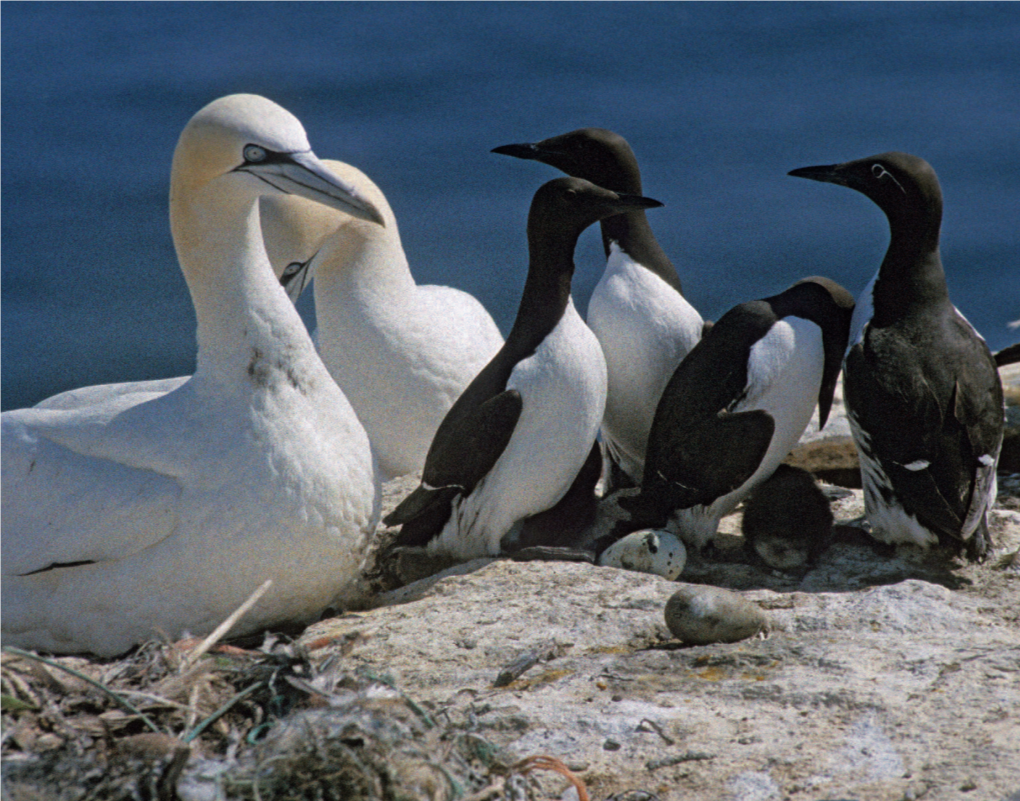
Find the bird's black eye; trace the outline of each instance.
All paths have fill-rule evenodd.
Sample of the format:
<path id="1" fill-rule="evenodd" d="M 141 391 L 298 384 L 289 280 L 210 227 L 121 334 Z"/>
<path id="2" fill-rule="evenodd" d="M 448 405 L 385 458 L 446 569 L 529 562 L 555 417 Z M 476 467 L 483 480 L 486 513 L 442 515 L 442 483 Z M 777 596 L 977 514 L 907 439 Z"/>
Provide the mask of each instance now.
<path id="1" fill-rule="evenodd" d="M 257 145 L 249 144 L 244 147 L 243 154 L 245 161 L 249 163 L 259 163 L 265 160 L 267 156 L 267 153 L 265 149 Z"/>
<path id="2" fill-rule="evenodd" d="M 884 167 L 880 164 L 876 163 L 871 166 L 871 171 L 873 175 L 876 179 L 880 179 L 888 174 Z"/>
<path id="3" fill-rule="evenodd" d="M 304 267 L 304 263 L 298 262 L 292 262 L 285 267 L 281 276 L 281 280 L 293 277 L 297 273 Z"/>

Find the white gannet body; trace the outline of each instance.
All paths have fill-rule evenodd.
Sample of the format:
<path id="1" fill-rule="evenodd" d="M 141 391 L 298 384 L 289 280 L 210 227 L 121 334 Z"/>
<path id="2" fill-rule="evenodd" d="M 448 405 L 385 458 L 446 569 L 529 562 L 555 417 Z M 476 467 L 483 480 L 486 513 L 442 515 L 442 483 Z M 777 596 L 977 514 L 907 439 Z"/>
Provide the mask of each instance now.
<path id="1" fill-rule="evenodd" d="M 379 514 L 379 484 L 367 437 L 347 400 L 325 370 L 297 314 L 271 270 L 262 241 L 257 200 L 263 194 L 293 192 L 382 222 L 376 210 L 320 165 L 296 117 L 257 95 L 233 95 L 210 103 L 193 117 L 179 139 L 172 168 L 170 212 L 175 247 L 194 302 L 198 326 L 198 365 L 193 377 L 140 383 L 129 391 L 83 391 L 60 402 L 3 414 L 3 643 L 58 652 L 116 654 L 149 637 L 208 633 L 269 578 L 272 587 L 232 630 L 235 635 L 283 622 L 309 620 L 355 585 L 368 538 Z"/>
<path id="2" fill-rule="evenodd" d="M 342 162 L 326 161 L 328 168 L 377 207 L 386 221 L 383 227 L 296 197 L 264 197 L 261 212 L 268 253 L 294 301 L 313 273 L 318 347 L 324 364 L 350 401 L 367 432 L 383 473 L 389 477 L 421 472 L 428 449 L 441 422 L 460 394 L 503 345 L 503 338 L 489 313 L 474 296 L 449 286 L 417 285 L 407 263 L 393 212 L 380 189 L 358 169 Z M 313 248 L 317 253 L 304 265 L 292 263 Z"/>

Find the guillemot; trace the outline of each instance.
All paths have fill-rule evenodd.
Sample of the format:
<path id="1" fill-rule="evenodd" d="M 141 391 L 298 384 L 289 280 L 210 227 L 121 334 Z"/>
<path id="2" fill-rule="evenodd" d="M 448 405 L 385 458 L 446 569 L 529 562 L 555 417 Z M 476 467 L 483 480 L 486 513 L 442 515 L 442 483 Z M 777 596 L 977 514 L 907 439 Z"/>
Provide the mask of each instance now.
<path id="1" fill-rule="evenodd" d="M 429 552 L 460 560 L 500 554 L 504 541 L 512 541 L 527 519 L 552 508 L 564 498 L 590 456 L 604 410 L 607 368 L 598 342 L 577 313 L 570 294 L 574 249 L 579 235 L 589 225 L 609 215 L 662 205 L 648 198 L 619 194 L 576 178 L 559 178 L 542 185 L 534 196 L 528 219 L 529 269 L 518 313 L 504 346 L 461 395 L 439 427 L 428 453 L 421 483 L 384 521 L 389 525 L 403 525 L 397 541 L 404 546 L 426 546 Z M 594 504 L 594 481 L 587 491 Z"/>
<path id="2" fill-rule="evenodd" d="M 193 300 L 198 324 L 198 364 L 194 376 L 81 395 L 67 405 L 16 410 L 2 414 L 3 643 L 48 651 L 115 655 L 150 637 L 209 633 L 258 589 L 266 592 L 232 630 L 238 635 L 283 622 L 306 622 L 359 584 L 359 569 L 379 516 L 380 488 L 368 439 L 352 408 L 319 359 L 299 317 L 273 273 L 263 247 L 258 214 L 259 197 L 276 192 L 294 192 L 380 224 L 378 211 L 322 166 L 311 150 L 301 122 L 273 102 L 254 95 L 234 95 L 216 100 L 197 112 L 180 135 L 171 170 L 170 215 L 174 245 Z"/>
<path id="3" fill-rule="evenodd" d="M 642 208 L 601 221 L 602 238 L 607 259 L 605 271 L 590 297 L 586 321 L 601 344 L 607 365 L 608 385 L 606 408 L 601 429 L 609 461 L 629 477 L 629 483 L 612 474 L 606 488 L 627 483 L 640 484 L 644 468 L 646 443 L 658 400 L 674 369 L 701 338 L 705 322 L 683 295 L 678 274 L 656 239 Z M 542 162 L 616 192 L 640 195 L 642 191 L 640 172 L 634 152 L 622 135 L 600 128 L 586 128 L 533 143 L 506 145 L 495 148 L 492 152 Z"/>
<path id="4" fill-rule="evenodd" d="M 599 548 L 631 531 L 644 527 L 662 528 L 668 523 L 687 544 L 701 549 L 716 532 L 719 520 L 770 476 L 800 438 L 818 404 L 821 428 L 827 421 L 849 329 L 854 299 L 844 288 L 824 277 L 803 279 L 778 295 L 737 305 L 721 317 L 679 365 L 662 394 L 649 435 L 646 468 L 639 494 L 617 501 L 631 516 L 619 522 Z"/>
<path id="5" fill-rule="evenodd" d="M 996 364 L 985 342 L 950 301 L 939 249 L 943 197 L 935 171 L 925 160 L 905 153 L 889 152 L 841 164 L 795 169 L 789 175 L 843 185 L 860 191 L 876 203 L 889 220 L 891 241 L 878 271 L 857 300 L 844 367 L 844 394 L 852 433 L 860 458 L 867 516 L 873 537 L 888 544 L 951 545 L 973 560 L 983 559 L 991 545 L 986 516 L 996 497 L 996 468 L 1003 437 L 1003 394 Z"/>
<path id="6" fill-rule="evenodd" d="M 745 539 L 744 550 L 753 562 L 759 562 L 773 569 L 788 571 L 806 570 L 830 544 L 834 519 L 829 500 L 816 482 L 814 476 L 806 470 L 782 462 L 768 479 L 757 487 L 746 502 L 741 522 L 742 531 Z"/>

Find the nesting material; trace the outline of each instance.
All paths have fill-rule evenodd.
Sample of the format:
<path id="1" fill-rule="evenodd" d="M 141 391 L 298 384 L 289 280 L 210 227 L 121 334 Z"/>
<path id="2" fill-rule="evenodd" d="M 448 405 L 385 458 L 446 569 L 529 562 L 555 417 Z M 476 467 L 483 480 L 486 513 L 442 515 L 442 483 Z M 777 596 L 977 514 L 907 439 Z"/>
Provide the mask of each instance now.
<path id="1" fill-rule="evenodd" d="M 705 645 L 718 642 L 736 642 L 769 630 L 769 620 L 760 608 L 737 593 L 720 588 L 704 585 L 687 585 L 674 594 L 667 603 L 665 609 L 665 621 L 672 634 L 688 645 Z"/>

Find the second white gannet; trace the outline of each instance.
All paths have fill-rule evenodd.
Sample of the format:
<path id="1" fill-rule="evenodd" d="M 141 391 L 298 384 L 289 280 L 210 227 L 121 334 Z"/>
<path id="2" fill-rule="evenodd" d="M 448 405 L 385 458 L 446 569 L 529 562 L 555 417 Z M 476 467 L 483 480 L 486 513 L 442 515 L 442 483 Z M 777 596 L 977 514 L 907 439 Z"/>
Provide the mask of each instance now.
<path id="1" fill-rule="evenodd" d="M 262 195 L 293 192 L 382 224 L 380 213 L 318 162 L 296 117 L 258 95 L 232 95 L 210 103 L 193 117 L 179 137 L 171 172 L 170 215 L 175 248 L 193 299 L 198 325 L 198 362 L 195 374 L 172 389 L 121 393 L 70 408 L 31 407 L 2 415 L 3 642 L 46 651 L 117 654 L 150 637 L 208 633 L 269 579 L 273 585 L 232 631 L 236 635 L 284 622 L 310 620 L 354 585 L 379 511 L 379 482 L 368 438 L 349 403 L 323 366 L 301 321 L 268 264 L 259 222 L 258 199 Z"/>
<path id="2" fill-rule="evenodd" d="M 388 478 L 422 471 L 429 446 L 441 422 L 460 394 L 503 345 L 503 338 L 489 313 L 475 297 L 451 286 L 417 285 L 407 262 L 393 212 L 381 190 L 361 170 L 340 161 L 326 161 L 330 171 L 378 208 L 385 221 L 384 227 L 297 197 L 266 197 L 262 201 L 263 230 L 271 260 L 294 301 L 313 274 L 318 348 L 323 362 L 350 401 L 369 436 L 382 471 Z M 293 261 L 312 248 L 317 252 L 302 264 Z"/>

